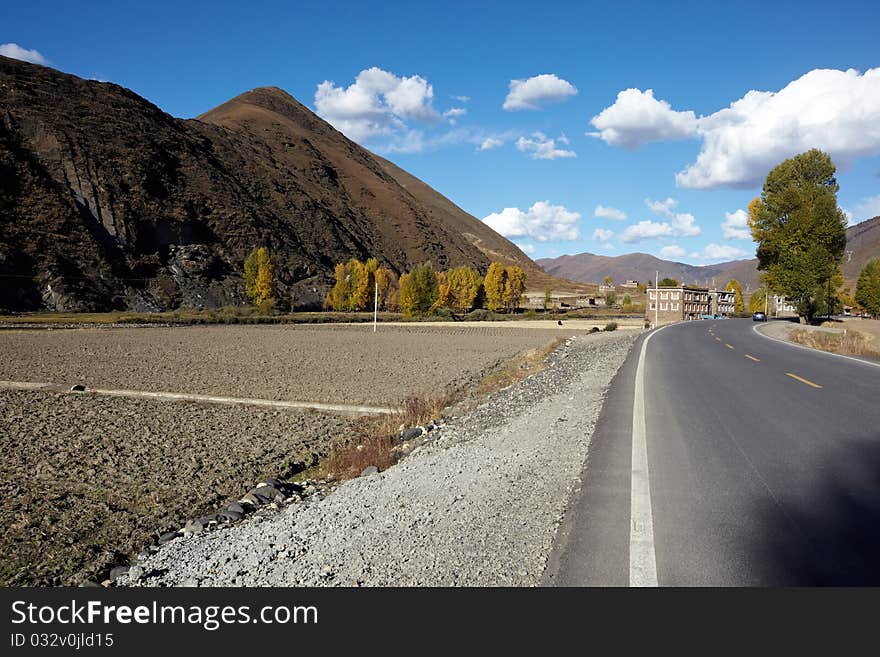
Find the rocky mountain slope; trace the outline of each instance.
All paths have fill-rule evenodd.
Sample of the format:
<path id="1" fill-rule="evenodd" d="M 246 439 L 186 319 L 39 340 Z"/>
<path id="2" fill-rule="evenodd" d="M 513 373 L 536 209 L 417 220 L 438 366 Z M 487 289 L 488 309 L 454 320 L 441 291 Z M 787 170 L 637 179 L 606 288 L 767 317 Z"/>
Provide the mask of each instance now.
<path id="1" fill-rule="evenodd" d="M 759 273 L 756 259 L 730 261 L 713 265 L 697 266 L 664 260 L 644 253 L 634 253 L 614 257 L 584 253 L 575 255 L 565 255 L 551 259 L 540 259 L 536 262 L 551 275 L 578 281 L 597 283 L 610 275 L 617 284 L 631 278 L 642 282 L 653 281 L 657 270 L 661 277 L 671 277 L 688 284 L 711 285 L 713 281 L 720 286 L 733 278 L 739 280 L 745 288 L 755 289 L 760 286 Z M 848 285 L 853 287 L 864 264 L 872 257 L 880 257 L 880 217 L 876 217 L 847 228 L 847 252 L 840 267 Z"/>
<path id="2" fill-rule="evenodd" d="M 279 293 L 303 306 L 320 304 L 337 261 L 374 256 L 398 273 L 427 260 L 439 268 L 468 264 L 484 270 L 496 253 L 537 273 L 540 269 L 512 244 L 414 178 L 352 142 L 279 88 L 252 89 L 193 120 L 175 119 L 133 92 L 113 84 L 88 80 L 0 56 L 0 309 L 100 310 L 222 306 L 242 302 L 241 265 L 252 247 L 266 245 L 275 253 Z"/>

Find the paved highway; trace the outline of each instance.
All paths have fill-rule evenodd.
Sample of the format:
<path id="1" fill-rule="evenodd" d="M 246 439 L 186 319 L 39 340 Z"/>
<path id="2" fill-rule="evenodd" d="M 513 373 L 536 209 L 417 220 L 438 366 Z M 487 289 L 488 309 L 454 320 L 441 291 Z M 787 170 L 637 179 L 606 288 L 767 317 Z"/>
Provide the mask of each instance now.
<path id="1" fill-rule="evenodd" d="M 613 382 L 594 437 L 579 491 L 562 527 L 545 578 L 546 584 L 584 586 L 714 586 L 843 585 L 880 584 L 880 367 L 788 345 L 754 333 L 750 320 L 721 320 L 675 324 L 642 336 Z"/>

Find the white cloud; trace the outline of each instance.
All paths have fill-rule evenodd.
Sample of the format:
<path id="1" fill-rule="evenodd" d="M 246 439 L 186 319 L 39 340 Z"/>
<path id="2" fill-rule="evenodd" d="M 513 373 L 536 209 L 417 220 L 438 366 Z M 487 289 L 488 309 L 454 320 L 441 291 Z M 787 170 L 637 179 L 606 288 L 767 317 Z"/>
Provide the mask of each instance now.
<path id="1" fill-rule="evenodd" d="M 604 218 L 619 221 L 625 220 L 627 217 L 626 213 L 618 209 L 608 206 L 604 206 L 600 204 L 596 206 L 594 213 L 594 217 L 600 218 Z"/>
<path id="2" fill-rule="evenodd" d="M 19 60 L 36 64 L 47 65 L 49 62 L 41 53 L 34 49 L 27 49 L 15 43 L 0 44 L 0 55 Z"/>
<path id="3" fill-rule="evenodd" d="M 400 77 L 378 68 L 374 67 L 360 72 L 354 83 L 346 88 L 336 86 L 333 81 L 325 81 L 318 85 L 315 96 L 315 106 L 318 114 L 351 139 L 362 141 L 378 135 L 390 135 L 406 129 L 406 120 L 436 122 L 440 117 L 432 105 L 433 87 L 423 78 L 417 75 L 409 77 Z"/>
<path id="4" fill-rule="evenodd" d="M 874 196 L 866 197 L 856 206 L 854 215 L 855 223 L 869 219 L 880 215 L 880 194 Z"/>
<path id="5" fill-rule="evenodd" d="M 497 232 L 506 237 L 526 237 L 542 242 L 557 240 L 575 240 L 580 236 L 577 224 L 581 218 L 580 213 L 570 211 L 561 205 L 553 205 L 548 201 L 539 201 L 534 204 L 525 212 L 517 208 L 505 208 L 499 213 L 493 213 L 484 218 L 484 222 Z"/>
<path id="6" fill-rule="evenodd" d="M 600 228 L 596 228 L 593 233 L 593 239 L 599 242 L 607 242 L 613 237 L 614 233 L 612 230 Z"/>
<path id="7" fill-rule="evenodd" d="M 705 246 L 702 251 L 690 253 L 690 258 L 709 263 L 726 261 L 754 256 L 743 249 L 729 245 L 722 245 L 711 243 Z"/>
<path id="8" fill-rule="evenodd" d="M 515 243 L 515 245 L 522 251 L 528 255 L 532 255 L 536 252 L 536 247 L 530 243 Z"/>
<path id="9" fill-rule="evenodd" d="M 695 163 L 676 175 L 677 185 L 692 188 L 709 188 L 722 186 L 747 187 L 758 185 L 770 169 L 783 160 L 811 148 L 818 148 L 829 153 L 839 166 L 846 166 L 859 157 L 880 154 L 880 67 L 861 74 L 855 70 L 814 69 L 776 92 L 751 91 L 728 107 L 699 120 L 699 131 L 703 139 L 702 147 Z"/>
<path id="10" fill-rule="evenodd" d="M 462 116 L 467 114 L 467 108 L 451 108 L 443 113 L 443 116 L 447 118 L 452 117 L 457 117 Z"/>
<path id="11" fill-rule="evenodd" d="M 652 212 L 666 217 L 669 221 L 658 222 L 650 221 L 644 221 L 628 226 L 621 235 L 621 241 L 631 243 L 666 237 L 689 237 L 701 234 L 701 229 L 696 223 L 695 217 L 689 213 L 677 213 L 672 210 L 678 205 L 677 199 L 669 198 L 662 201 L 656 201 L 646 198 L 644 203 Z"/>
<path id="12" fill-rule="evenodd" d="M 660 248 L 659 257 L 666 259 L 675 259 L 684 257 L 687 253 L 686 249 L 674 244 Z"/>
<path id="13" fill-rule="evenodd" d="M 751 240 L 752 238 L 750 230 L 748 226 L 748 215 L 746 211 L 739 209 L 732 213 L 725 212 L 725 219 L 722 223 L 722 230 L 724 239 Z"/>
<path id="14" fill-rule="evenodd" d="M 562 101 L 578 93 L 576 88 L 569 82 L 553 74 L 543 74 L 526 79 L 519 79 L 511 80 L 509 84 L 509 92 L 502 106 L 504 110 L 535 110 L 540 109 L 542 104 Z"/>
<path id="15" fill-rule="evenodd" d="M 607 251 L 612 251 L 616 250 L 616 246 L 609 242 L 608 242 L 600 244 L 600 248 Z"/>
<path id="16" fill-rule="evenodd" d="M 609 143 L 634 150 L 647 142 L 697 137 L 703 141 L 695 162 L 676 174 L 676 182 L 680 187 L 704 189 L 718 187 L 753 187 L 760 184 L 769 170 L 784 159 L 812 148 L 818 148 L 829 153 L 838 166 L 846 167 L 858 158 L 880 154 L 880 67 L 861 74 L 856 70 L 814 69 L 777 91 L 750 91 L 727 107 L 709 115 L 697 118 L 693 111 L 676 111 L 668 102 L 655 100 L 652 90 L 627 89 L 619 93 L 616 102 L 590 121 L 600 132 L 588 133 Z"/>
<path id="17" fill-rule="evenodd" d="M 491 137 L 489 137 L 481 142 L 478 150 L 483 151 L 491 150 L 505 145 L 503 140 Z"/>
<path id="18" fill-rule="evenodd" d="M 656 239 L 673 236 L 673 232 L 670 224 L 666 222 L 656 222 L 645 220 L 626 227 L 620 236 L 620 240 L 625 243 L 634 243 L 646 240 Z"/>
<path id="19" fill-rule="evenodd" d="M 535 132 L 529 137 L 521 137 L 517 140 L 516 145 L 517 149 L 525 153 L 530 153 L 531 159 L 546 159 L 550 160 L 562 158 L 573 158 L 577 156 L 574 151 L 557 148 L 556 144 L 557 140 L 560 144 L 567 145 L 570 141 L 563 135 L 555 139 L 549 138 L 543 133 L 539 132 Z"/>
<path id="20" fill-rule="evenodd" d="M 470 97 L 468 96 L 462 95 L 458 95 L 456 96 L 452 96 L 453 99 L 458 101 L 462 103 L 468 103 L 470 99 Z"/>
<path id="21" fill-rule="evenodd" d="M 848 210 L 844 208 L 840 208 L 844 214 L 846 218 L 847 222 L 847 227 L 850 227 L 858 223 L 855 219 L 853 213 Z"/>
<path id="22" fill-rule="evenodd" d="M 667 217 L 673 217 L 673 210 L 678 204 L 678 200 L 669 197 L 662 201 L 655 201 L 648 198 L 645 199 L 645 204 L 650 210 L 656 214 L 660 214 Z"/>
<path id="23" fill-rule="evenodd" d="M 599 131 L 586 133 L 601 139 L 607 143 L 629 150 L 634 150 L 649 142 L 682 139 L 695 135 L 697 124 L 696 116 L 693 111 L 680 112 L 673 110 L 667 101 L 655 99 L 652 88 L 643 92 L 638 89 L 631 88 L 620 92 L 614 104 L 606 108 L 591 119 L 591 124 Z"/>

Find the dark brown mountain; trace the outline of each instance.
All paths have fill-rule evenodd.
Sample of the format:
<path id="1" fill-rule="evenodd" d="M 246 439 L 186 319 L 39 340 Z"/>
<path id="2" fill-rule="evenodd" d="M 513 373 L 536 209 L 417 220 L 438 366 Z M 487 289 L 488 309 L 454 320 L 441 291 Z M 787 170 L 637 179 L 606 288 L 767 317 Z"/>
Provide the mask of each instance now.
<path id="1" fill-rule="evenodd" d="M 613 257 L 584 253 L 575 255 L 565 255 L 551 259 L 540 259 L 536 262 L 551 275 L 576 281 L 598 283 L 609 275 L 618 284 L 630 279 L 646 282 L 654 280 L 655 272 L 659 270 L 661 277 L 672 277 L 686 284 L 711 285 L 713 281 L 719 286 L 734 278 L 741 282 L 744 290 L 759 287 L 760 282 L 756 259 L 739 260 L 704 266 L 696 266 L 664 260 L 642 253 L 627 254 Z M 872 257 L 880 257 L 880 216 L 847 228 L 847 252 L 841 266 L 844 277 L 852 290 L 864 264 Z"/>
<path id="2" fill-rule="evenodd" d="M 319 304 L 332 278 L 333 264 L 351 257 L 375 257 L 398 273 L 429 260 L 439 269 L 465 264 L 485 270 L 494 254 L 537 273 L 540 269 L 512 244 L 413 177 L 352 142 L 279 88 L 254 89 L 192 120 L 175 119 L 133 92 L 116 85 L 80 79 L 48 68 L 0 57 L 0 309 L 147 309 L 218 306 L 242 302 L 241 263 L 254 246 L 267 245 L 275 254 L 280 294 L 306 305 Z"/>

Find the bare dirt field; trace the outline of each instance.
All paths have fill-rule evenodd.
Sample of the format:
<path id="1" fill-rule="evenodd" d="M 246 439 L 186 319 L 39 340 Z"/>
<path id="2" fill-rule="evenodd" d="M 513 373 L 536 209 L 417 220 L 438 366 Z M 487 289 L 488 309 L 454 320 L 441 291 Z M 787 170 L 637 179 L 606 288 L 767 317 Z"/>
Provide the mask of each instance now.
<path id="1" fill-rule="evenodd" d="M 349 435 L 359 420 L 312 412 L 120 398 L 64 393 L 0 390 L 0 515 L 0 585 L 77 584 L 85 579 L 101 579 L 110 567 L 124 561 L 163 532 L 180 528 L 186 522 L 242 495 L 262 477 L 291 475 L 290 465 L 326 455 L 332 443 Z M 251 326 L 3 331 L 0 335 L 0 379 L 119 388 L 359 404 L 394 404 L 408 394 L 438 395 L 448 386 L 472 386 L 518 354 L 545 346 L 565 334 L 557 331 L 486 326 L 448 327 L 414 326 L 381 328 L 377 334 L 362 326 L 293 327 Z"/>
<path id="2" fill-rule="evenodd" d="M 359 404 L 395 404 L 408 394 L 435 394 L 448 385 L 465 386 L 515 354 L 544 345 L 574 329 L 563 331 L 486 325 L 461 327 L 409 326 L 381 326 L 375 335 L 369 326 L 333 325 L 325 326 L 243 326 L 3 331 L 0 335 L 0 379 L 126 389 L 224 395 L 267 399 Z"/>
<path id="3" fill-rule="evenodd" d="M 24 391 L 6 391 L 0 394 L 0 519 L 0 585 L 78 584 L 85 579 L 100 579 L 110 567 L 158 537 L 159 533 L 180 528 L 186 520 L 208 512 L 219 504 L 239 498 L 262 477 L 283 475 L 297 462 L 309 463 L 315 454 L 324 453 L 331 441 L 345 435 L 354 420 L 302 411 L 277 411 L 235 406 L 217 406 Z"/>

